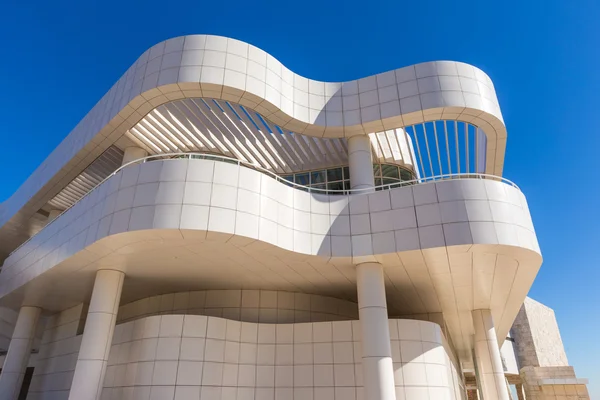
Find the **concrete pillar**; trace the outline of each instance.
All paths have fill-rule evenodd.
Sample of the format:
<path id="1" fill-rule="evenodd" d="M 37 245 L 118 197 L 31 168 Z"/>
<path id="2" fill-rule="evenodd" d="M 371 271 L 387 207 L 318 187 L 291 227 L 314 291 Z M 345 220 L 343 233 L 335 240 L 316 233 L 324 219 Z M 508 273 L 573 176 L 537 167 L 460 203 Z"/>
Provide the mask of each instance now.
<path id="1" fill-rule="evenodd" d="M 20 310 L 12 337 L 10 342 L 8 351 L 0 376 L 0 400 L 16 400 L 19 394 L 31 352 L 37 325 L 41 313 L 41 309 L 36 307 L 23 306 Z"/>
<path id="2" fill-rule="evenodd" d="M 395 400 L 395 388 L 388 320 L 383 271 L 381 264 L 377 263 L 365 263 L 357 265 L 357 284 L 359 315 L 362 338 L 362 358 L 364 382 L 364 398 L 370 400 Z"/>
<path id="3" fill-rule="evenodd" d="M 348 138 L 348 157 L 350 176 L 350 184 L 352 189 L 366 189 L 374 187 L 374 180 L 371 144 L 368 135 L 359 135 Z"/>
<path id="4" fill-rule="evenodd" d="M 148 152 L 145 150 L 141 148 L 137 147 L 129 147 L 125 148 L 124 153 L 123 160 L 121 165 L 124 165 L 132 161 L 148 156 Z"/>
<path id="5" fill-rule="evenodd" d="M 111 345 L 116 321 L 124 278 L 124 273 L 116 270 L 99 270 L 97 273 L 90 303 L 75 371 L 69 396 L 69 400 L 96 400 L 100 399 Z"/>
<path id="6" fill-rule="evenodd" d="M 473 310 L 472 315 L 475 334 L 474 343 L 475 360 L 477 364 L 477 379 L 482 392 L 481 397 L 485 400 L 510 400 L 502 363 L 502 361 L 495 330 L 493 319 L 489 309 Z"/>

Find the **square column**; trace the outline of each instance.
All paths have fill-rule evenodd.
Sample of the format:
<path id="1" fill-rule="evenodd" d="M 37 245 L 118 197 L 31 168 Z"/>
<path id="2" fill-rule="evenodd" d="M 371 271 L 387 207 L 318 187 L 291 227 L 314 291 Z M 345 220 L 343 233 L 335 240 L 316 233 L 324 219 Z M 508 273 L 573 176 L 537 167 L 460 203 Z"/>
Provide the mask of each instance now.
<path id="1" fill-rule="evenodd" d="M 473 310 L 472 315 L 475 334 L 474 341 L 474 347 L 477 377 L 478 383 L 482 393 L 481 393 L 483 400 L 510 400 L 499 347 L 492 316 L 489 309 Z"/>
<path id="2" fill-rule="evenodd" d="M 76 366 L 69 396 L 69 400 L 96 400 L 100 399 L 116 321 L 124 278 L 124 272 L 113 270 L 99 270 L 96 275 L 93 291 Z"/>
<path id="3" fill-rule="evenodd" d="M 382 264 L 376 263 L 364 263 L 357 266 L 357 284 L 359 315 L 362 338 L 362 358 L 364 382 L 365 399 L 372 400 L 396 400 L 395 387 L 386 299 Z"/>
<path id="4" fill-rule="evenodd" d="M 16 400 L 21 388 L 23 380 L 28 363 L 36 331 L 37 324 L 41 313 L 41 309 L 37 307 L 22 306 L 20 310 L 18 316 L 14 331 L 10 342 L 8 351 L 0 376 L 0 400 Z"/>

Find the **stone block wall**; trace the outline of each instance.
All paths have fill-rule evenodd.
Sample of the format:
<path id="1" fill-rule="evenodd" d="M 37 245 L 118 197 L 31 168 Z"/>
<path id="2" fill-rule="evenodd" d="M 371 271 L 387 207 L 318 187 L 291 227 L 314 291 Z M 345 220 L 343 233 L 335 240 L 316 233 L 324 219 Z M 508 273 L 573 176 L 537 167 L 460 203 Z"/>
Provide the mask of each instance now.
<path id="1" fill-rule="evenodd" d="M 519 312 L 511 330 L 512 336 L 515 340 L 520 367 L 533 366 L 539 367 L 560 366 L 568 366 L 568 362 L 560 334 L 554 311 L 550 308 L 528 297 L 527 297 Z"/>
<path id="2" fill-rule="evenodd" d="M 521 369 L 521 377 L 527 400 L 588 400 L 590 399 L 586 384 L 582 383 L 576 377 L 573 367 L 568 366 L 558 367 L 537 367 L 529 366 Z M 552 384 L 545 383 L 552 380 Z"/>

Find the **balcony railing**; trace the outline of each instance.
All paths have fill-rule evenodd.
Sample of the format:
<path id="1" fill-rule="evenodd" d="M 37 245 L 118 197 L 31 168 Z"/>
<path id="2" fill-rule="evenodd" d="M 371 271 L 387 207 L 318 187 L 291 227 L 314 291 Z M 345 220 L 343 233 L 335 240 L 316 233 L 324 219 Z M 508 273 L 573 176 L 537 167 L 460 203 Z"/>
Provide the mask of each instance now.
<path id="1" fill-rule="evenodd" d="M 367 188 L 343 190 L 338 190 L 317 188 L 301 185 L 287 180 L 276 174 L 257 165 L 239 160 L 231 157 L 206 153 L 165 153 L 147 156 L 124 164 L 118 168 L 72 205 L 66 209 L 53 220 L 49 222 L 47 226 L 81 201 L 106 181 L 124 169 L 132 165 L 149 162 L 162 160 L 197 159 L 210 160 L 234 164 L 256 170 L 269 176 L 281 183 L 299 190 L 305 191 L 310 193 L 332 195 L 353 195 L 370 193 L 380 190 L 388 190 L 401 187 L 446 180 L 463 179 L 483 179 L 496 181 L 505 183 L 520 190 L 516 184 L 505 178 L 488 174 L 474 173 L 468 173 L 446 174 L 388 184 L 380 185 L 373 188 Z M 9 254 L 14 253 L 37 235 L 36 233 Z"/>
<path id="2" fill-rule="evenodd" d="M 189 159 L 202 159 L 226 162 L 253 169 L 270 176 L 279 182 L 284 184 L 306 192 L 332 195 L 345 195 L 369 193 L 380 190 L 387 190 L 400 187 L 451 179 L 484 179 L 502 182 L 514 187 L 520 190 L 518 186 L 513 182 L 505 178 L 493 175 L 478 173 L 464 173 L 446 174 L 380 185 L 373 188 L 351 189 L 344 189 L 340 190 L 317 188 L 299 184 L 289 181 L 274 173 L 257 165 L 239 160 L 235 158 L 225 156 L 206 153 L 193 153 L 163 153 L 149 156 L 132 161 L 118 168 L 111 176 L 130 165 L 159 160 L 170 160 L 186 158 Z"/>

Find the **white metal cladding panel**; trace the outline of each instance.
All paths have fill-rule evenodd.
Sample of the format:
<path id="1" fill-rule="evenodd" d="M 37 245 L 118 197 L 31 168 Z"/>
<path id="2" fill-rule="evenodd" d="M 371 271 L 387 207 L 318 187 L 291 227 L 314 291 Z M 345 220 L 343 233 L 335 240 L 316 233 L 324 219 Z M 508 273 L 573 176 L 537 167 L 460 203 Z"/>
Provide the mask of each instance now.
<path id="1" fill-rule="evenodd" d="M 262 114 L 272 122 L 292 131 L 312 136 L 340 137 L 388 130 L 429 120 L 453 119 L 471 122 L 486 133 L 491 143 L 487 148 L 488 173 L 502 173 L 506 134 L 492 82 L 486 74 L 474 67 L 462 63 L 446 61 L 420 64 L 345 83 L 328 83 L 309 80 L 293 73 L 271 56 L 255 47 L 233 39 L 211 36 L 195 35 L 176 38 L 157 44 L 142 55 L 31 176 L 0 208 L 2 226 L 29 202 L 31 206 L 25 214 L 36 212 L 35 202 L 45 203 L 40 192 L 48 183 L 51 191 L 66 176 L 79 174 L 87 165 L 153 108 L 172 100 L 188 97 L 210 97 L 237 102 Z"/>
<path id="2" fill-rule="evenodd" d="M 6 260 L 0 275 L 4 289 L 17 283 L 23 283 L 104 237 L 126 231 L 167 228 L 204 230 L 252 237 L 292 251 L 338 257 L 358 257 L 417 249 L 476 243 L 518 246 L 538 252 L 537 242 L 524 196 L 518 189 L 499 182 L 475 179 L 455 180 L 404 187 L 362 195 L 343 196 L 310 194 L 287 186 L 257 171 L 231 164 L 204 160 L 168 160 L 150 162 L 125 168 L 45 228 Z M 294 233 L 292 241 L 286 241 L 281 233 L 287 224 L 282 219 L 287 214 L 294 215 L 293 224 L 289 228 Z M 274 205 L 270 210 L 249 209 L 253 192 L 259 194 L 261 202 Z M 235 223 L 243 214 L 254 216 L 244 225 Z M 213 208 L 217 211 L 209 219 L 209 211 Z M 390 240 L 383 240 L 383 236 L 390 236 Z"/>
<path id="3" fill-rule="evenodd" d="M 305 323 L 301 324 L 255 324 L 202 316 L 165 315 L 145 318 L 116 326 L 103 389 L 115 397 L 131 391 L 148 391 L 168 400 L 184 393 L 201 398 L 214 398 L 215 394 L 227 394 L 227 398 L 248 394 L 261 398 L 272 398 L 275 392 L 286 398 L 313 393 L 317 398 L 342 399 L 362 398 L 362 376 L 360 331 L 357 321 Z M 454 399 L 454 384 L 460 377 L 449 361 L 452 356 L 444 345 L 444 337 L 438 325 L 429 322 L 409 320 L 389 320 L 397 395 L 409 398 L 445 400 Z"/>
<path id="4" fill-rule="evenodd" d="M 540 253 L 525 198 L 518 189 L 500 182 L 477 179 L 454 180 L 410 186 L 361 195 L 342 196 L 313 194 L 297 190 L 255 170 L 233 164 L 204 160 L 164 160 L 127 167 L 111 178 L 49 225 L 7 259 L 0 274 L 0 291 L 5 294 L 101 239 L 119 233 L 148 229 L 191 229 L 251 237 L 294 252 L 332 257 L 368 257 L 372 255 L 467 244 L 486 244 L 516 246 Z M 268 204 L 272 207 L 257 208 L 258 204 Z M 252 199 L 259 194 L 259 203 Z"/>
<path id="5" fill-rule="evenodd" d="M 143 298 L 120 306 L 117 318 L 117 323 L 126 322 L 148 316 L 168 313 L 205 315 L 249 322 L 275 323 L 313 322 L 358 319 L 358 307 L 357 303 L 332 297 L 311 294 L 269 290 L 233 290 L 208 290 L 172 293 Z"/>
<path id="6" fill-rule="evenodd" d="M 256 324 L 196 315 L 164 315 L 143 318 L 116 326 L 104 383 L 103 398 L 149 395 L 153 393 L 161 399 L 198 398 L 214 399 L 216 391 L 227 398 L 251 394 L 260 398 L 272 398 L 274 393 L 285 397 L 312 394 L 330 399 L 345 399 L 362 398 L 362 376 L 360 331 L 357 321 L 308 323 L 300 324 Z M 390 328 L 397 396 L 440 400 L 459 399 L 461 371 L 452 362 L 455 357 L 438 325 L 424 321 L 390 319 Z M 28 398 L 41 399 L 49 395 L 68 396 L 81 337 L 70 335 L 62 340 L 43 342 Z"/>
<path id="7" fill-rule="evenodd" d="M 281 257 L 292 257 L 291 252 L 318 256 L 322 263 L 355 263 L 378 260 L 384 255 L 392 255 L 408 268 L 386 268 L 391 282 L 408 280 L 419 283 L 401 295 L 393 287 L 388 291 L 392 303 L 403 302 L 405 294 L 416 312 L 443 312 L 461 359 L 469 359 L 468 333 L 471 325 L 468 309 L 491 308 L 497 322 L 499 338 L 506 334 L 541 263 L 537 242 L 524 196 L 517 188 L 500 182 L 477 179 L 460 179 L 416 185 L 362 195 L 340 196 L 316 195 L 294 189 L 256 170 L 222 162 L 181 159 L 149 162 L 126 167 L 45 228 L 9 258 L 0 273 L 0 296 L 6 296 L 52 268 L 58 267 L 48 278 L 61 278 L 67 285 L 66 264 L 70 272 L 82 270 L 115 250 L 102 243 L 125 243 L 177 231 L 177 236 L 218 237 L 229 242 L 266 244 Z M 341 285 L 346 290 L 353 289 L 353 282 L 346 279 Z M 76 253 L 79 261 L 75 264 L 68 262 Z M 272 268 L 268 273 L 278 277 L 278 268 Z"/>

